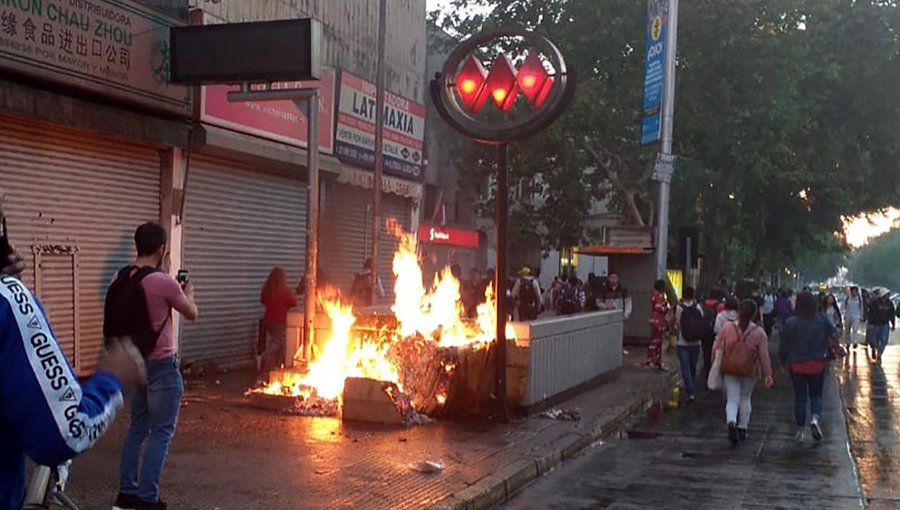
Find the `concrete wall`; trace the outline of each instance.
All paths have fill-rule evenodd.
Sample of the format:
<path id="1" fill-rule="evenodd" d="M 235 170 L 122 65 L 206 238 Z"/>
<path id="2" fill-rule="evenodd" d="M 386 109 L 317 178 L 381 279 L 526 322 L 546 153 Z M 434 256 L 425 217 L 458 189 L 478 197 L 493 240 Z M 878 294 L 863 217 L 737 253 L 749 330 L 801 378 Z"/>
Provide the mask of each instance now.
<path id="1" fill-rule="evenodd" d="M 235 22 L 310 17 L 318 19 L 323 25 L 325 64 L 331 66 L 341 68 L 374 82 L 376 73 L 378 0 L 222 0 L 216 3 L 205 0 L 190 0 L 191 5 L 224 19 Z M 425 74 L 426 45 L 425 26 L 426 11 L 425 0 L 387 0 L 385 85 L 387 90 L 424 104 L 426 91 Z"/>
<path id="2" fill-rule="evenodd" d="M 623 333 L 621 311 L 607 311 L 544 319 L 527 323 L 514 323 L 518 344 L 529 346 L 529 361 L 525 391 L 520 406 L 530 406 L 588 382 L 622 365 Z"/>
<path id="3" fill-rule="evenodd" d="M 623 255 L 610 257 L 609 264 L 609 271 L 619 271 L 621 284 L 629 291 L 632 297 L 633 312 L 629 320 L 625 322 L 624 331 L 625 338 L 637 340 L 640 342 L 649 340 L 649 331 L 650 299 L 655 279 L 655 254 L 646 255 Z"/>

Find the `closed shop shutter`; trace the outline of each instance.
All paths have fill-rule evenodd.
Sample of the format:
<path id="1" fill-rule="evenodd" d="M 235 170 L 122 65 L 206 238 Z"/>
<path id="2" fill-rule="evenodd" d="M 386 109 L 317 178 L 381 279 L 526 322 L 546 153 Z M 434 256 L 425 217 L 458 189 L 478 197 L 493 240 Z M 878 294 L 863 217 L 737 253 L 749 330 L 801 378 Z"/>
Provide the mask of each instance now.
<path id="1" fill-rule="evenodd" d="M 101 347 L 103 306 L 106 290 L 116 271 L 134 258 L 133 233 L 138 224 L 148 221 L 159 221 L 160 167 L 158 152 L 155 148 L 0 114 L 3 135 L 0 140 L 0 183 L 6 195 L 4 210 L 8 218 L 11 239 L 28 262 L 29 268 L 23 278 L 42 300 L 61 345 L 78 374 L 86 374 L 92 370 Z"/>
<path id="2" fill-rule="evenodd" d="M 371 190 L 336 182 L 327 197 L 327 202 L 323 208 L 320 239 L 321 245 L 320 264 L 328 281 L 337 286 L 346 297 L 349 293 L 354 275 L 360 271 L 364 260 L 371 256 L 373 220 L 372 211 L 373 194 Z M 393 303 L 393 286 L 394 278 L 392 266 L 393 256 L 399 243 L 382 220 L 379 224 L 381 230 L 381 241 L 378 271 L 386 291 L 385 303 Z M 382 198 L 382 217 L 395 219 L 406 232 L 410 229 L 410 213 L 407 199 L 386 193 Z"/>
<path id="3" fill-rule="evenodd" d="M 228 364 L 252 359 L 262 310 L 259 299 L 261 288 L 272 268 L 279 265 L 286 270 L 289 285 L 294 288 L 305 271 L 306 255 L 305 249 L 307 186 L 300 179 L 263 171 L 258 167 L 229 160 L 195 156 L 192 160 L 186 194 L 186 207 L 184 223 L 185 268 L 189 270 L 195 286 L 200 318 L 196 323 L 184 323 L 181 348 L 182 356 L 188 361 L 209 361 Z"/>

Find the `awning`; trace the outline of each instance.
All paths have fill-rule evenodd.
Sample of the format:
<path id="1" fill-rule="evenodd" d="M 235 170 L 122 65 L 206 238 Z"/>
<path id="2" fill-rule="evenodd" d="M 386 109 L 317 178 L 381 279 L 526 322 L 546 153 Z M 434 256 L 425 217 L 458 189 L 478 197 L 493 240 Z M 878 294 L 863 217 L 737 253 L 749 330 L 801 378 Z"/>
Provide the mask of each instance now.
<path id="1" fill-rule="evenodd" d="M 574 253 L 581 255 L 607 256 L 612 255 L 643 255 L 653 253 L 653 249 L 648 247 L 628 246 L 609 246 L 600 245 L 596 246 L 592 246 L 578 247 L 573 249 Z"/>

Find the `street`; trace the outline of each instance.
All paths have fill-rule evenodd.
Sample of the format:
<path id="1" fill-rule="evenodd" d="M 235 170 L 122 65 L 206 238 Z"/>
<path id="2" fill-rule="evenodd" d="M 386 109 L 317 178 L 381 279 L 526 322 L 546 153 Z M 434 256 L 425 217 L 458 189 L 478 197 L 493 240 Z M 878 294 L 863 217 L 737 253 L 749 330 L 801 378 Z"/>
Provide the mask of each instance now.
<path id="1" fill-rule="evenodd" d="M 823 424 L 825 440 L 816 445 L 807 434 L 802 445 L 794 440 L 792 389 L 784 369 L 776 368 L 776 386 L 767 392 L 758 385 L 754 394 L 750 434 L 746 443 L 732 448 L 725 434 L 722 396 L 703 388 L 694 404 L 683 403 L 676 411 L 657 406 L 645 418 L 629 430 L 628 438 L 599 445 L 526 489 L 504 508 L 508 510 L 605 508 L 612 509 L 662 508 L 673 509 L 778 509 L 805 508 L 836 509 L 864 508 L 877 509 L 900 508 L 896 476 L 900 462 L 896 457 L 899 436 L 895 418 L 898 400 L 889 393 L 900 381 L 900 346 L 895 332 L 881 366 L 868 362 L 861 347 L 851 352 L 841 364 L 835 364 L 826 383 Z"/>

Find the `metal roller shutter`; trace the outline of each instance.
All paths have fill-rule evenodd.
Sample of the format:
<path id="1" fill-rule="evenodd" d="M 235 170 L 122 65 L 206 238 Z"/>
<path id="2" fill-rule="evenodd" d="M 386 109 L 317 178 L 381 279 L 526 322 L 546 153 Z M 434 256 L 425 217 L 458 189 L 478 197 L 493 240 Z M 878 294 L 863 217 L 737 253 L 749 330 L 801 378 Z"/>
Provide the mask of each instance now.
<path id="1" fill-rule="evenodd" d="M 160 168 L 158 152 L 154 148 L 0 114 L 4 137 L 0 137 L 0 183 L 6 194 L 4 209 L 8 217 L 11 240 L 28 260 L 29 268 L 23 278 L 42 300 L 61 346 L 78 373 L 85 374 L 93 369 L 102 343 L 102 309 L 107 287 L 115 272 L 134 258 L 133 233 L 138 224 L 159 218 Z"/>
<path id="2" fill-rule="evenodd" d="M 373 194 L 371 190 L 339 183 L 335 183 L 323 209 L 320 240 L 321 244 L 320 264 L 328 280 L 339 288 L 346 295 L 350 292 L 354 275 L 360 271 L 364 260 L 371 255 L 372 210 Z M 400 243 L 386 227 L 386 222 L 380 221 L 381 241 L 378 269 L 386 291 L 386 298 L 382 303 L 391 303 L 393 299 L 393 290 L 394 278 L 392 267 L 393 255 Z M 385 194 L 382 198 L 383 217 L 396 219 L 404 230 L 410 230 L 410 215 L 408 200 L 398 196 Z"/>
<path id="3" fill-rule="evenodd" d="M 259 292 L 270 270 L 277 265 L 285 268 L 290 286 L 295 287 L 305 270 L 305 252 L 307 188 L 305 183 L 296 178 L 260 172 L 258 168 L 240 162 L 203 156 L 192 159 L 187 191 L 184 231 L 185 264 L 195 285 L 200 317 L 196 323 L 184 323 L 181 351 L 185 359 L 193 361 L 210 361 L 227 364 L 251 359 L 257 336 L 257 326 L 262 310 L 259 300 Z"/>

